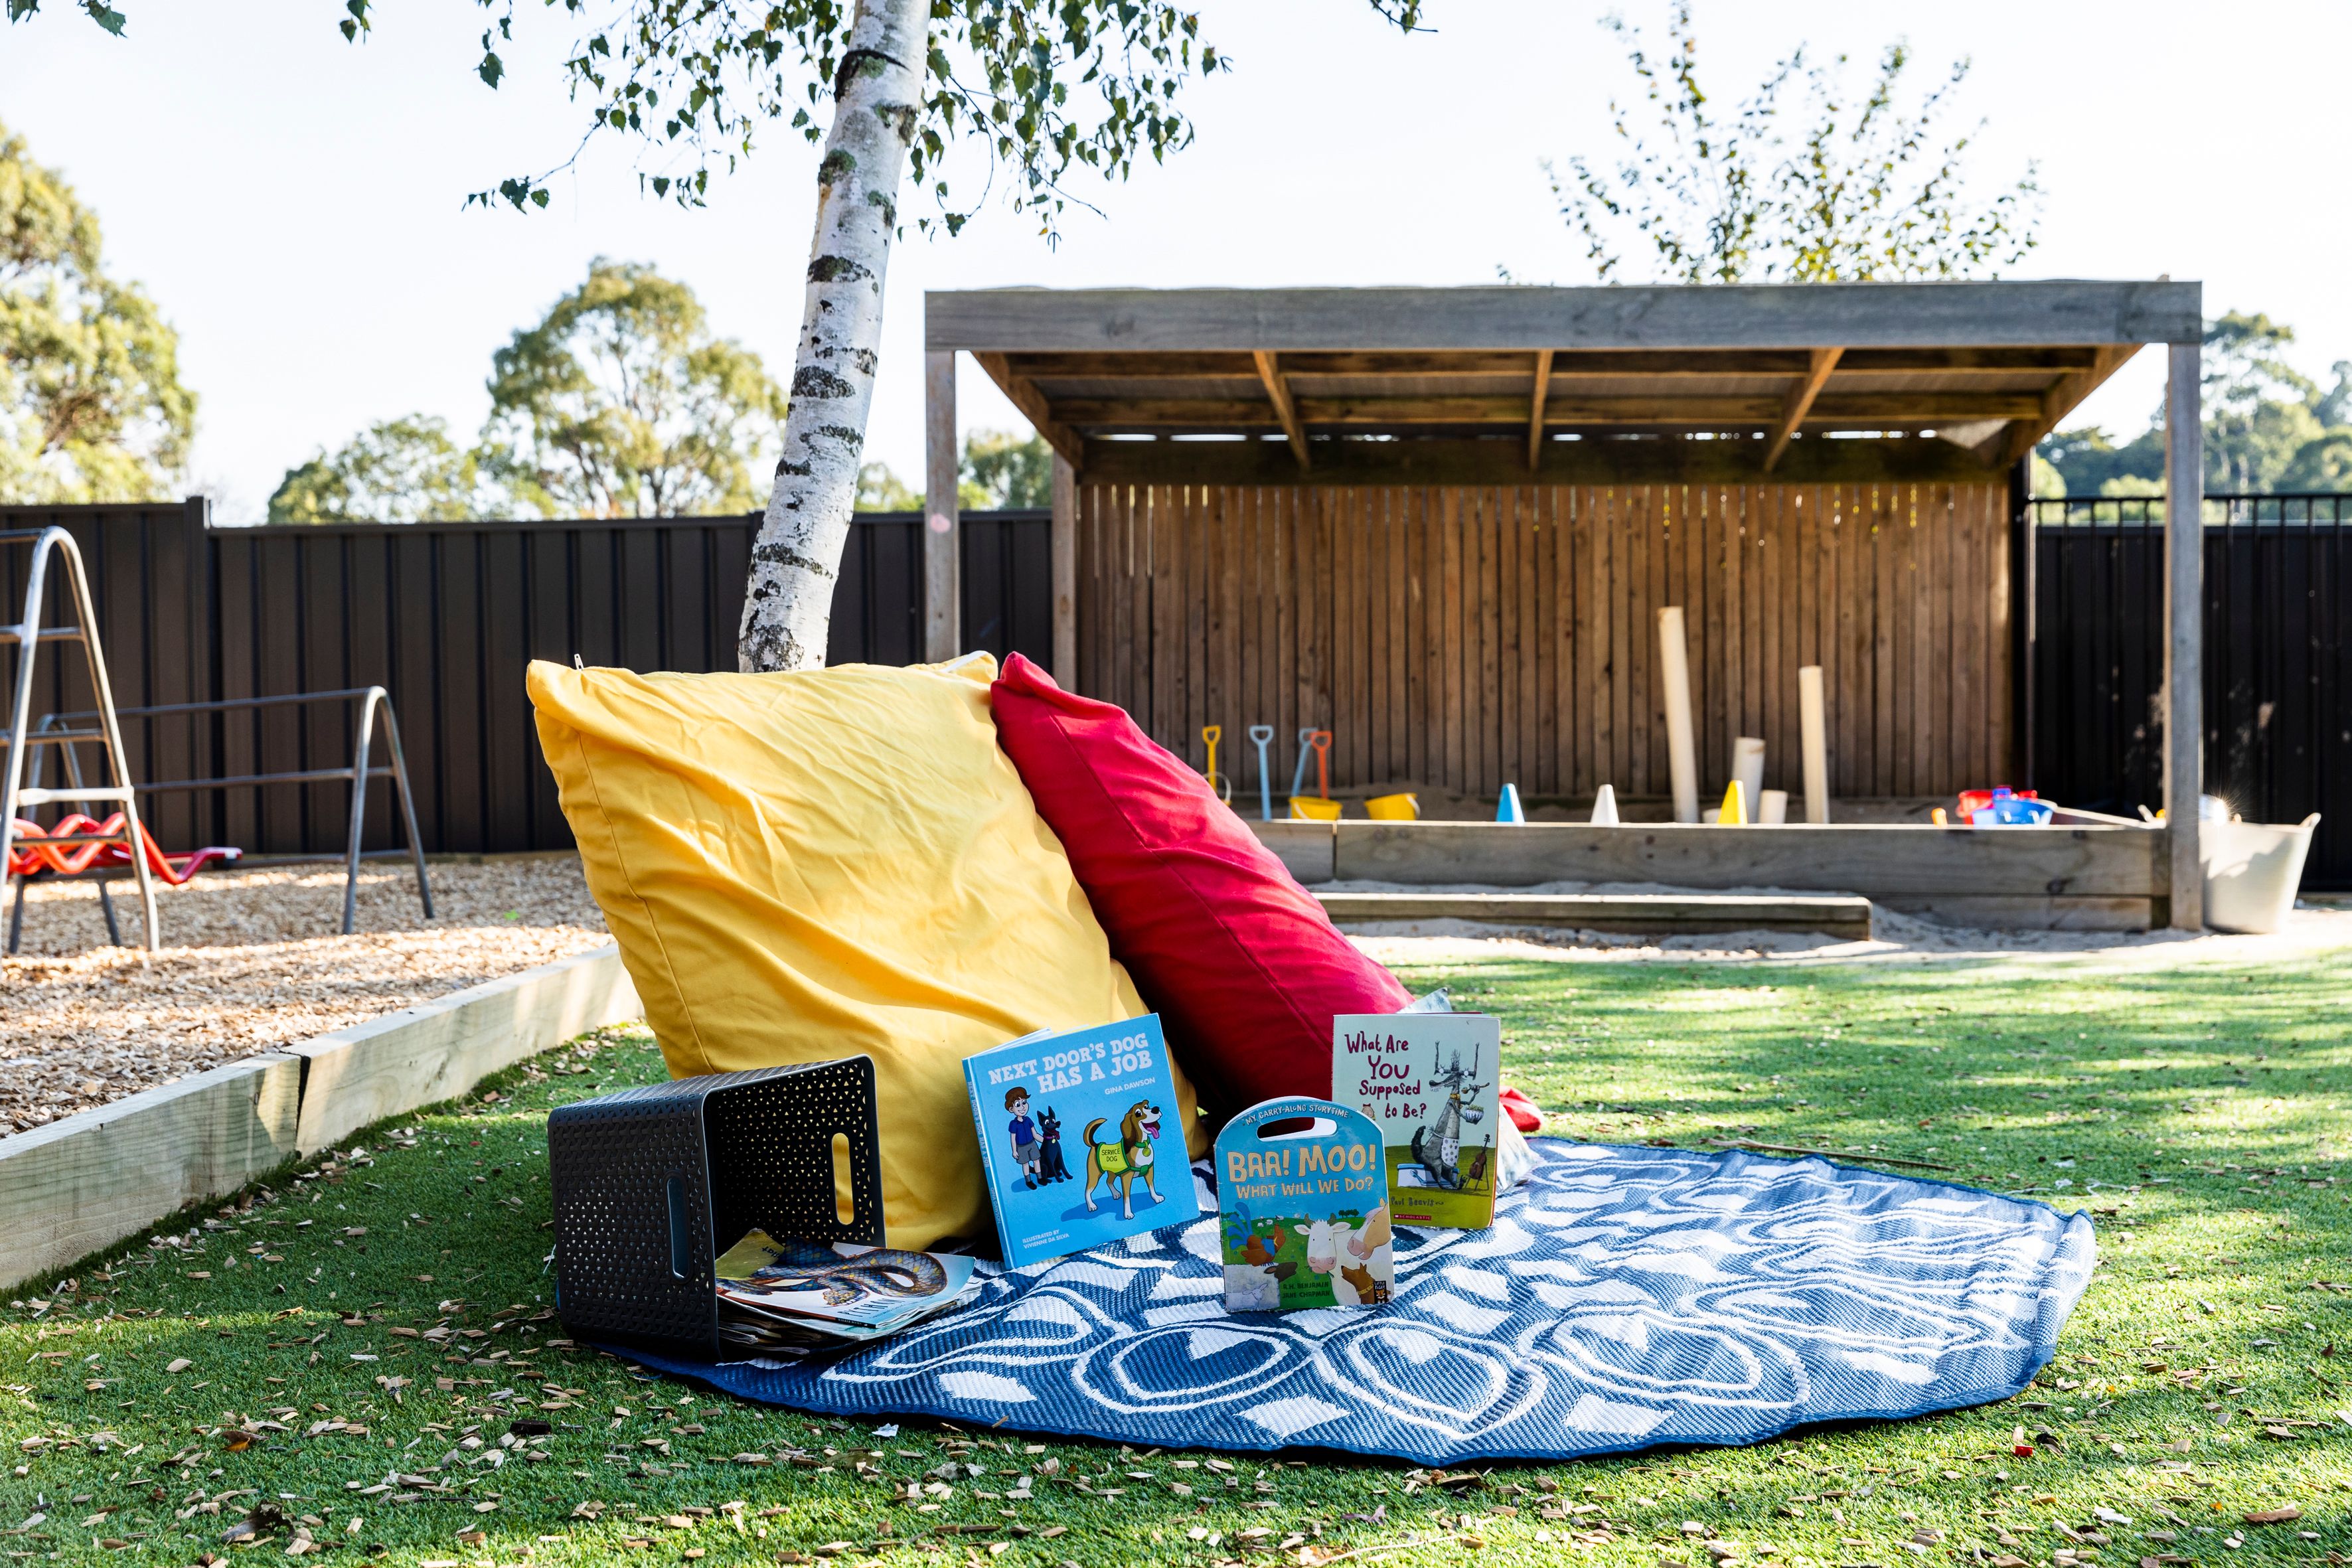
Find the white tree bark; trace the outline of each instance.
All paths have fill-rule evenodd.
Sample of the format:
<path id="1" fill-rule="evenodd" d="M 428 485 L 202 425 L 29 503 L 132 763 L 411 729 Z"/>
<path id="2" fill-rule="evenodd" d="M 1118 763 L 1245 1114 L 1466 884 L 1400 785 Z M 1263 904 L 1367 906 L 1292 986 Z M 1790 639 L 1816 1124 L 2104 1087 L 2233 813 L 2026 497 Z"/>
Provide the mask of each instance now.
<path id="1" fill-rule="evenodd" d="M 880 344 L 885 277 L 903 171 L 919 115 L 926 59 L 928 0 L 858 0 L 835 88 L 835 109 L 819 173 L 819 203 L 787 421 L 770 506 L 755 539 L 739 644 L 739 668 L 747 672 L 814 668 L 824 664 L 832 599 L 851 520 Z"/>

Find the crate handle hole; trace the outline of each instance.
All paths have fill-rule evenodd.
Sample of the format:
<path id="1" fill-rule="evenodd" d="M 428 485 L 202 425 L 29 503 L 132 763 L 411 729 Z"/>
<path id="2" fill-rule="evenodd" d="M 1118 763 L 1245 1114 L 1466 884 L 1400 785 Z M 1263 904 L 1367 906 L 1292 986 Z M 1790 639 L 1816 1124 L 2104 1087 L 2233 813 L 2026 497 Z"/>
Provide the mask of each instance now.
<path id="1" fill-rule="evenodd" d="M 679 1279 L 688 1278 L 691 1264 L 685 1184 L 682 1176 L 673 1175 L 667 1179 L 667 1189 L 669 1223 L 670 1265 L 673 1275 Z"/>
<path id="2" fill-rule="evenodd" d="M 850 1163 L 850 1141 L 845 1132 L 835 1132 L 830 1142 L 836 1222 L 844 1226 L 852 1224 L 856 1216 L 855 1201 Z"/>

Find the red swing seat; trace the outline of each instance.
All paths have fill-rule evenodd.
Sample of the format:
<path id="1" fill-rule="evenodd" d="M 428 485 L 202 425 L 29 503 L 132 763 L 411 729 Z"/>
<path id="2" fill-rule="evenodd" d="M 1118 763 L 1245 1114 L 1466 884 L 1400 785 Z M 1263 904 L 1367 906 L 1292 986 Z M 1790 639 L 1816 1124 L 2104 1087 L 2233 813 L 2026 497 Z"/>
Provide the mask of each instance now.
<path id="1" fill-rule="evenodd" d="M 62 877 L 77 876 L 96 868 L 129 867 L 131 863 L 129 847 L 118 841 L 105 842 L 102 836 L 120 835 L 124 826 L 124 814 L 116 812 L 101 822 L 79 812 L 66 815 L 49 830 L 22 817 L 15 820 L 16 848 L 10 853 L 6 871 L 11 877 L 27 877 L 45 871 Z M 166 855 L 143 830 L 137 835 L 151 873 L 169 886 L 179 887 L 212 861 L 233 862 L 242 858 L 240 847 L 210 846 L 180 855 Z"/>

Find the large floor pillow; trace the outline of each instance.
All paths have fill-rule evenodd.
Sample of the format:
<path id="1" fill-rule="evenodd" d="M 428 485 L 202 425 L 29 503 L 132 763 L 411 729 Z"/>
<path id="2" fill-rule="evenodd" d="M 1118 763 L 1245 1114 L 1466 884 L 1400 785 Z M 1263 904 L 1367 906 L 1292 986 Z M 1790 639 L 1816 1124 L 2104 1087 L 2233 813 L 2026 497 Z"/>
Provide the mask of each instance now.
<path id="1" fill-rule="evenodd" d="M 1079 882 L 1148 1003 L 1161 1014 L 1171 1044 L 1219 1119 L 1270 1097 L 1331 1093 L 1333 1015 L 1394 1012 L 1411 999 L 1398 980 L 1342 937 L 1318 904 L 1195 771 L 1144 734 L 1122 709 L 1062 690 L 1045 671 L 1015 653 L 994 687 L 997 733 L 1045 818 L 1067 847 Z"/>
<path id="2" fill-rule="evenodd" d="M 992 1224 L 961 1064 L 965 1057 L 1035 1029 L 1084 1026 L 1139 1016 L 1145 1009 L 1074 878 L 1063 848 L 996 743 L 989 705 L 994 663 L 984 657 L 945 669 L 849 666 L 793 674 L 644 674 L 533 662 L 527 680 L 541 742 L 595 895 L 676 1077 L 868 1054 L 877 1066 L 886 1226 L 892 1246 L 925 1248 L 945 1237 L 988 1235 Z M 1175 1110 L 1195 1156 L 1206 1147 L 1190 1085 L 1179 1076 Z"/>

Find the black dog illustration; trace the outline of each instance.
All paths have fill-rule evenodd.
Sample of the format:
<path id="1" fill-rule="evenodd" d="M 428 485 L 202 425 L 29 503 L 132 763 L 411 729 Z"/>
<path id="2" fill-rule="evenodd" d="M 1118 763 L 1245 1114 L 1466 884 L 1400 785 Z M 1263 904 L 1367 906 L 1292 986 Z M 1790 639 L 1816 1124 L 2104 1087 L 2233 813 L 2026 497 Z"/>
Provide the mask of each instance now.
<path id="1" fill-rule="evenodd" d="M 1040 1114 L 1039 1128 L 1042 1145 L 1039 1178 L 1041 1184 L 1071 1179 L 1062 1151 L 1060 1119 L 1048 1106 Z"/>

